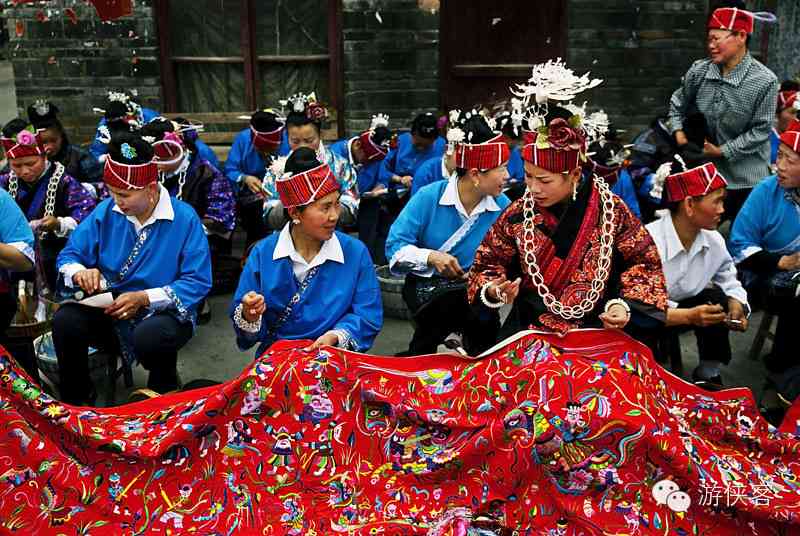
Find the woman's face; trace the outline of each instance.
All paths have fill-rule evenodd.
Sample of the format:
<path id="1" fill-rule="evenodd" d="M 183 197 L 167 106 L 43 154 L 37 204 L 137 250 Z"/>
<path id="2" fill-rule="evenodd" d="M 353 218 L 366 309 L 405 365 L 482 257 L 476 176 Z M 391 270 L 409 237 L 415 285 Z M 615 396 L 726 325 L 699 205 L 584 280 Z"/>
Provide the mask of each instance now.
<path id="1" fill-rule="evenodd" d="M 341 206 L 339 200 L 340 196 L 340 192 L 333 192 L 319 199 L 308 205 L 304 210 L 290 209 L 290 215 L 293 220 L 298 220 L 300 229 L 308 236 L 312 238 L 323 242 L 331 238 L 336 228 L 341 210 Z"/>
<path id="2" fill-rule="evenodd" d="M 525 176 L 525 182 L 534 199 L 535 204 L 546 208 L 555 205 L 572 196 L 574 186 L 580 175 L 580 168 L 577 168 L 568 174 L 553 172 L 534 165 L 527 161 L 524 162 Z"/>
<path id="3" fill-rule="evenodd" d="M 308 147 L 316 152 L 319 148 L 320 142 L 320 135 L 315 125 L 309 123 L 301 126 L 288 126 L 288 140 L 290 148 L 293 151 L 301 147 Z"/>
<path id="4" fill-rule="evenodd" d="M 509 176 L 506 164 L 483 172 L 476 169 L 469 170 L 468 173 L 482 196 L 490 196 L 494 197 L 499 196 Z"/>
<path id="5" fill-rule="evenodd" d="M 790 106 L 782 111 L 778 114 L 778 123 L 777 127 L 778 131 L 782 133 L 786 130 L 788 126 L 793 120 L 797 118 L 797 111 L 794 106 Z"/>
<path id="6" fill-rule="evenodd" d="M 115 203 L 126 216 L 137 217 L 144 215 L 153 207 L 154 195 L 155 197 L 158 186 L 155 182 L 140 190 L 130 190 L 107 186 Z"/>
<path id="7" fill-rule="evenodd" d="M 791 189 L 800 187 L 800 155 L 791 149 L 785 144 L 781 143 L 778 149 L 778 153 L 776 163 L 778 183 L 783 189 Z"/>
<path id="8" fill-rule="evenodd" d="M 9 165 L 14 174 L 26 183 L 32 183 L 38 180 L 43 174 L 45 167 L 45 156 L 31 156 L 9 159 Z"/>
<path id="9" fill-rule="evenodd" d="M 742 31 L 732 31 L 720 29 L 712 29 L 708 31 L 707 40 L 707 47 L 710 59 L 714 64 L 721 65 L 726 63 L 738 55 L 746 45 L 747 34 Z"/>
<path id="10" fill-rule="evenodd" d="M 55 127 L 50 127 L 40 131 L 40 139 L 47 155 L 49 157 L 56 155 L 60 152 L 63 145 L 63 137 L 59 129 Z"/>

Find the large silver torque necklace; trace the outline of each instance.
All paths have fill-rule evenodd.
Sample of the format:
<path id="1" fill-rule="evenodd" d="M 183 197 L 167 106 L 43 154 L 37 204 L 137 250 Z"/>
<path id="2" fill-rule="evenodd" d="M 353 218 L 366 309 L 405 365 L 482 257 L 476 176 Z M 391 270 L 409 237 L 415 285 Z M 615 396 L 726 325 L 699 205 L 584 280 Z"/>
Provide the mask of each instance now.
<path id="1" fill-rule="evenodd" d="M 44 217 L 54 216 L 56 196 L 59 183 L 65 171 L 65 167 L 60 162 L 54 162 L 55 169 L 48 183 L 47 188 L 45 204 Z M 8 192 L 12 198 L 16 200 L 19 185 L 18 178 L 13 172 L 10 173 L 8 187 Z"/>
<path id="2" fill-rule="evenodd" d="M 602 216 L 600 246 L 596 275 L 586 296 L 578 305 L 565 305 L 554 297 L 545 283 L 536 259 L 535 250 L 534 200 L 529 190 L 525 192 L 523 200 L 524 221 L 523 226 L 523 246 L 526 271 L 531 278 L 536 289 L 548 310 L 553 314 L 567 320 L 581 319 L 588 312 L 594 309 L 603 292 L 609 273 L 613 251 L 614 221 L 614 210 L 613 195 L 605 181 L 595 175 L 593 180 L 599 191 L 601 200 Z"/>

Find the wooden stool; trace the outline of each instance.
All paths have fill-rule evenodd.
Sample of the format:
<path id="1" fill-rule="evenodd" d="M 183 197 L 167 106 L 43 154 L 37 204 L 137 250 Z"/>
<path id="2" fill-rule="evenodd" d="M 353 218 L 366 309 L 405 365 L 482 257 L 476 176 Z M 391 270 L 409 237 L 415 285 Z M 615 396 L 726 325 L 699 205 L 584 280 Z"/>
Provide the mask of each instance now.
<path id="1" fill-rule="evenodd" d="M 771 328 L 775 315 L 765 310 L 749 352 L 749 359 L 755 361 L 760 359 L 765 341 L 769 339 L 770 341 L 774 340 L 774 334 L 771 330 Z"/>

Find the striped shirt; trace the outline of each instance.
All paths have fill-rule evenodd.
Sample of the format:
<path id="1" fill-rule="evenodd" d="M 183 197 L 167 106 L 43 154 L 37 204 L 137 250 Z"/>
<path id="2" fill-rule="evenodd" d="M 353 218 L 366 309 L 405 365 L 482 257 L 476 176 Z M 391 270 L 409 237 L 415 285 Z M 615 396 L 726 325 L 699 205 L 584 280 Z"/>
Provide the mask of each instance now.
<path id="1" fill-rule="evenodd" d="M 724 77 L 721 68 L 707 59 L 696 61 L 685 75 L 682 85 L 671 95 L 669 115 L 673 132 L 682 129 L 685 118 L 690 110 L 696 109 L 705 116 L 709 135 L 721 149 L 723 157 L 714 161 L 721 174 L 728 180 L 730 189 L 751 188 L 770 173 L 770 150 L 769 135 L 773 124 L 778 88 L 778 80 L 774 73 L 751 56 L 748 52 L 737 66 Z"/>

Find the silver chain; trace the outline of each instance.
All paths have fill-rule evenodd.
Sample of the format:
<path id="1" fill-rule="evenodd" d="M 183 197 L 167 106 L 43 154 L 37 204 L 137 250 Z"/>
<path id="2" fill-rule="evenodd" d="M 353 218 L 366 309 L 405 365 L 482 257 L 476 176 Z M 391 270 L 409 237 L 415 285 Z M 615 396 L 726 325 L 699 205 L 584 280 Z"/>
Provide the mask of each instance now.
<path id="1" fill-rule="evenodd" d="M 54 162 L 55 169 L 48 183 L 47 188 L 45 204 L 44 217 L 48 217 L 54 215 L 57 190 L 61 179 L 65 171 L 64 166 L 58 162 Z M 12 171 L 9 177 L 8 192 L 12 198 L 16 200 L 16 196 L 18 191 L 18 178 Z"/>
<path id="2" fill-rule="evenodd" d="M 183 171 L 178 174 L 178 186 L 175 198 L 182 201 L 182 191 L 186 181 L 186 177 L 187 173 Z M 162 174 L 160 177 L 159 183 L 163 186 L 167 178 Z"/>
<path id="3" fill-rule="evenodd" d="M 566 320 L 581 319 L 588 312 L 594 309 L 603 292 L 609 274 L 613 249 L 614 223 L 614 207 L 613 196 L 606 182 L 595 175 L 593 180 L 599 191 L 601 199 L 602 219 L 601 227 L 600 246 L 596 275 L 592 282 L 587 296 L 578 305 L 566 306 L 555 298 L 545 283 L 536 259 L 535 250 L 534 202 L 530 190 L 525 191 L 523 203 L 524 216 L 523 231 L 523 244 L 525 268 L 545 305 L 550 312 Z"/>

